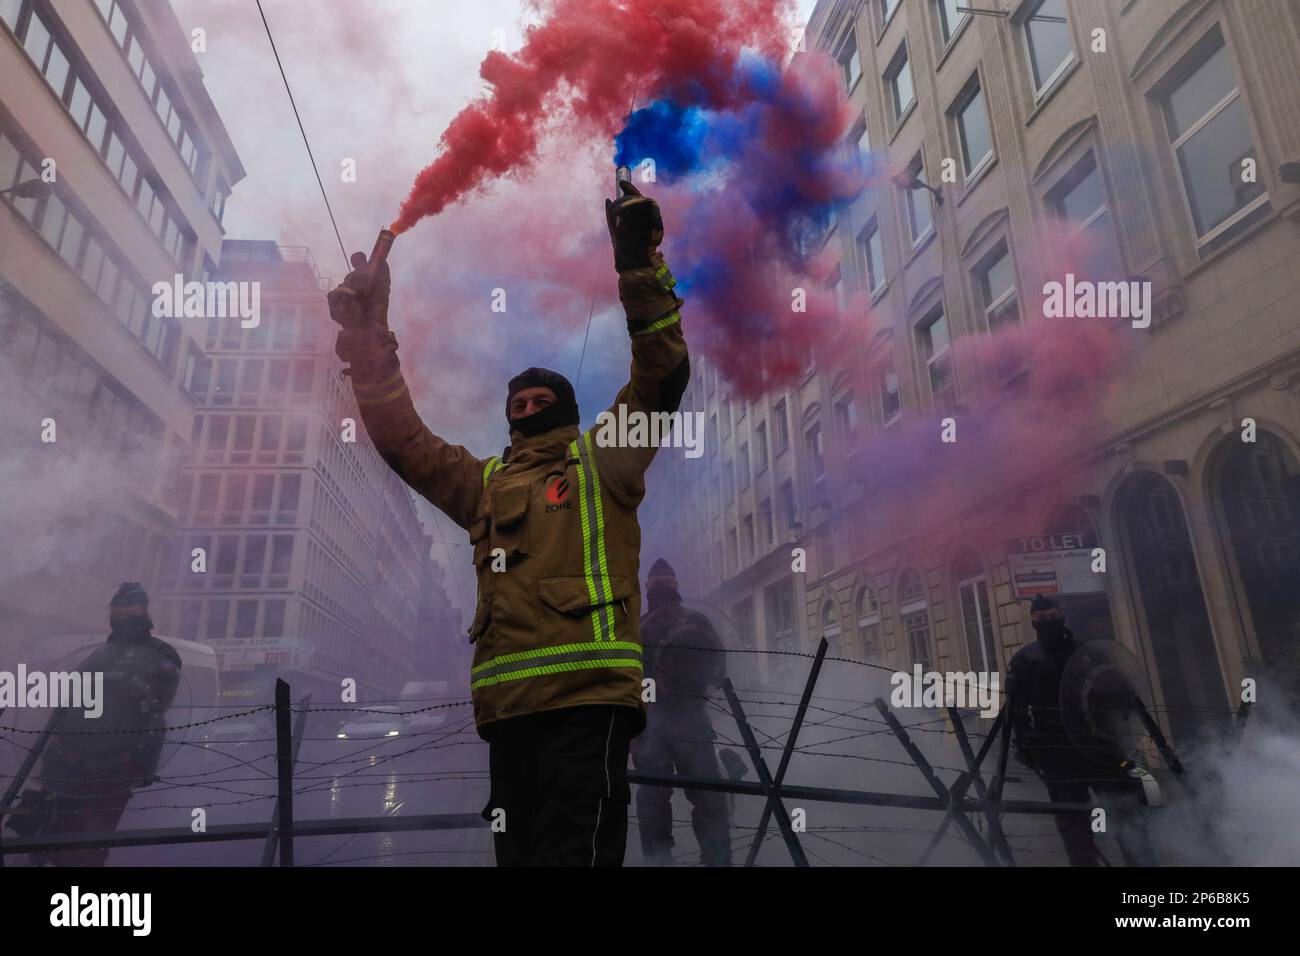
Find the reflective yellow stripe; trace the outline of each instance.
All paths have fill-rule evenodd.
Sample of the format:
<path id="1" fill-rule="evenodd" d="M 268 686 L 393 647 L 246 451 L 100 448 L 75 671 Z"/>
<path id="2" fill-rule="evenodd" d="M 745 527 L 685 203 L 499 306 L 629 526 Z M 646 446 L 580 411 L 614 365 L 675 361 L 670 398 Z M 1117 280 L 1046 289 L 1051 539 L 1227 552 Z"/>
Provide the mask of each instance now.
<path id="1" fill-rule="evenodd" d="M 504 466 L 497 456 L 493 456 L 486 461 L 482 478 L 484 488 L 486 488 L 492 474 L 497 470 Z"/>
<path id="2" fill-rule="evenodd" d="M 670 326 L 680 321 L 680 315 L 679 311 L 675 311 L 633 334 L 640 335 L 649 334 Z"/>
<path id="3" fill-rule="evenodd" d="M 570 457 L 577 459 L 577 469 L 579 489 L 579 506 L 582 541 L 584 575 L 590 601 L 593 606 L 600 603 L 595 587 L 593 573 L 592 536 L 592 510 L 589 506 L 589 482 L 584 456 L 579 453 L 578 441 L 570 443 Z M 599 642 L 603 637 L 598 610 L 593 612 L 591 616 L 594 639 Z"/>
<path id="4" fill-rule="evenodd" d="M 363 394 L 355 394 L 356 400 L 359 407 L 371 407 L 384 404 L 395 399 L 407 391 L 407 385 L 403 382 L 400 386 L 387 394 L 376 397 L 369 397 Z"/>
<path id="5" fill-rule="evenodd" d="M 609 583 L 607 558 L 605 544 L 605 524 L 599 476 L 595 464 L 591 432 L 587 431 L 582 437 L 587 451 L 588 460 L 592 463 L 591 476 L 595 506 L 595 519 L 596 547 L 598 558 L 598 568 L 603 591 L 600 596 L 601 603 L 607 604 L 612 601 L 612 591 Z M 610 633 L 609 640 L 613 639 L 614 635 Z"/>
<path id="6" fill-rule="evenodd" d="M 480 674 L 485 670 L 507 664 L 530 660 L 545 664 L 544 658 L 551 658 L 568 655 L 581 655 L 595 651 L 617 651 L 626 652 L 639 657 L 642 649 L 640 645 L 634 642 L 598 641 L 596 642 L 559 645 L 500 655 L 474 666 L 471 671 L 472 676 Z"/>
<path id="7" fill-rule="evenodd" d="M 525 678 L 545 676 L 558 673 L 599 668 L 631 668 L 641 672 L 642 666 L 641 660 L 631 659 L 602 659 L 596 660 L 574 661 L 556 664 L 545 665 L 483 678 L 472 682 L 471 691 L 487 686 Z"/>

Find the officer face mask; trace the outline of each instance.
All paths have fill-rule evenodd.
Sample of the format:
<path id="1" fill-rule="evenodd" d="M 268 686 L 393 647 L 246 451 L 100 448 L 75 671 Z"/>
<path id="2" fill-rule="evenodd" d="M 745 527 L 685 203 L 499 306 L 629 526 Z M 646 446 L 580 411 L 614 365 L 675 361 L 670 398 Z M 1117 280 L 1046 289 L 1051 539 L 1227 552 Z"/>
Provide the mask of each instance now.
<path id="1" fill-rule="evenodd" d="M 648 610 L 653 611 L 670 604 L 680 602 L 680 596 L 675 587 L 665 582 L 655 582 L 647 588 L 646 597 Z"/>
<path id="2" fill-rule="evenodd" d="M 509 427 L 512 433 L 517 431 L 526 438 L 535 436 L 559 427 L 578 424 L 577 411 L 576 406 L 568 407 L 557 401 L 530 415 L 508 419 Z"/>
<path id="3" fill-rule="evenodd" d="M 110 617 L 110 628 L 114 635 L 125 638 L 138 638 L 146 636 L 151 632 L 153 625 L 151 618 L 147 615 L 142 615 L 131 617 L 114 619 Z"/>
<path id="4" fill-rule="evenodd" d="M 1066 621 L 1064 617 L 1038 619 L 1032 623 L 1037 639 L 1048 651 L 1057 649 L 1065 640 L 1069 633 L 1066 627 Z"/>

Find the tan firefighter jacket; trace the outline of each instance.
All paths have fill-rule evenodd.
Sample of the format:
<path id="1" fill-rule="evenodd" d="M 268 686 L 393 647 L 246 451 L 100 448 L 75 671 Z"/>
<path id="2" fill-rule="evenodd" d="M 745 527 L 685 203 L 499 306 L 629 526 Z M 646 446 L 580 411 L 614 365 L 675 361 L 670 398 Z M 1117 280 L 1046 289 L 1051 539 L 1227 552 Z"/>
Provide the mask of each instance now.
<path id="1" fill-rule="evenodd" d="M 655 454 L 655 447 L 601 447 L 598 427 L 580 433 L 577 426 L 560 427 L 530 438 L 518 437 L 500 458 L 481 459 L 433 434 L 420 420 L 399 370 L 379 380 L 353 382 L 366 430 L 383 458 L 414 489 L 469 532 L 478 584 L 477 608 L 468 634 L 474 645 L 471 686 L 476 725 L 482 736 L 486 725 L 507 718 L 576 705 L 615 704 L 637 709 L 636 726 L 644 727 L 639 579 L 640 531 L 636 511 L 645 493 L 643 477 Z M 675 412 L 690 372 L 672 275 L 656 254 L 655 268 L 620 275 L 620 295 L 627 310 L 632 354 L 630 381 L 619 391 L 610 412 Z"/>

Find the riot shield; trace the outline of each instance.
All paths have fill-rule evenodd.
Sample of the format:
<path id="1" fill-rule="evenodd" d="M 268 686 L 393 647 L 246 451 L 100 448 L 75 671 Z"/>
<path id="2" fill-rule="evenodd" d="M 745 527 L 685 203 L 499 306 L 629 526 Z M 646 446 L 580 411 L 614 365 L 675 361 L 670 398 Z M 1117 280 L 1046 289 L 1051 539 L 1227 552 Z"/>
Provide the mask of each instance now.
<path id="1" fill-rule="evenodd" d="M 80 679 L 84 673 L 102 688 L 95 707 L 46 708 L 16 712 L 25 731 L 50 730 L 35 777 L 44 789 L 54 793 L 77 794 L 90 789 L 127 789 L 147 785 L 186 744 L 193 728 L 168 729 L 169 712 L 185 724 L 193 712 L 189 682 L 183 672 L 154 646 L 145 643 L 100 641 L 63 654 L 49 666 L 50 673 L 66 673 Z M 27 733 L 12 743 L 29 748 L 35 738 Z"/>
<path id="2" fill-rule="evenodd" d="M 1063 723 L 1072 744 L 1081 755 L 1098 764 L 1114 767 L 1126 761 L 1134 762 L 1147 735 L 1134 702 L 1145 682 L 1140 664 L 1131 653 L 1115 640 L 1098 639 L 1081 644 L 1070 657 L 1063 671 L 1060 686 L 1060 704 Z"/>

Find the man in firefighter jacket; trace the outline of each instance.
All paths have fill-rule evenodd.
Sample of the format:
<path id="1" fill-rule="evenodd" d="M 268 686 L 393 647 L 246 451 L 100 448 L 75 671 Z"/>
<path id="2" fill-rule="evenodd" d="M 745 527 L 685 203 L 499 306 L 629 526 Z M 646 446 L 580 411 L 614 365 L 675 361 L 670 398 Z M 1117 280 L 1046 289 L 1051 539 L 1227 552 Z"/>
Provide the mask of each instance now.
<path id="1" fill-rule="evenodd" d="M 380 454 L 401 478 L 468 532 L 478 579 L 478 603 L 468 637 L 475 646 L 470 681 L 477 732 L 490 744 L 491 793 L 482 815 L 492 824 L 497 865 L 622 865 L 630 791 L 625 776 L 630 740 L 644 728 L 638 575 L 640 538 L 637 510 L 655 447 L 605 447 L 595 441 L 594 430 L 581 432 L 573 387 L 558 373 L 532 367 L 509 382 L 506 410 L 511 443 L 502 455 L 481 459 L 431 433 L 417 414 L 396 357 L 396 339 L 386 325 L 390 278 L 385 262 L 371 276 L 360 268 L 328 295 L 332 318 L 342 326 L 335 350 L 347 364 L 365 427 Z M 631 375 L 610 410 L 651 414 L 676 411 L 690 374 L 674 280 L 658 250 L 664 228 L 657 204 L 623 181 L 620 198 L 605 207 L 631 346 Z"/>

